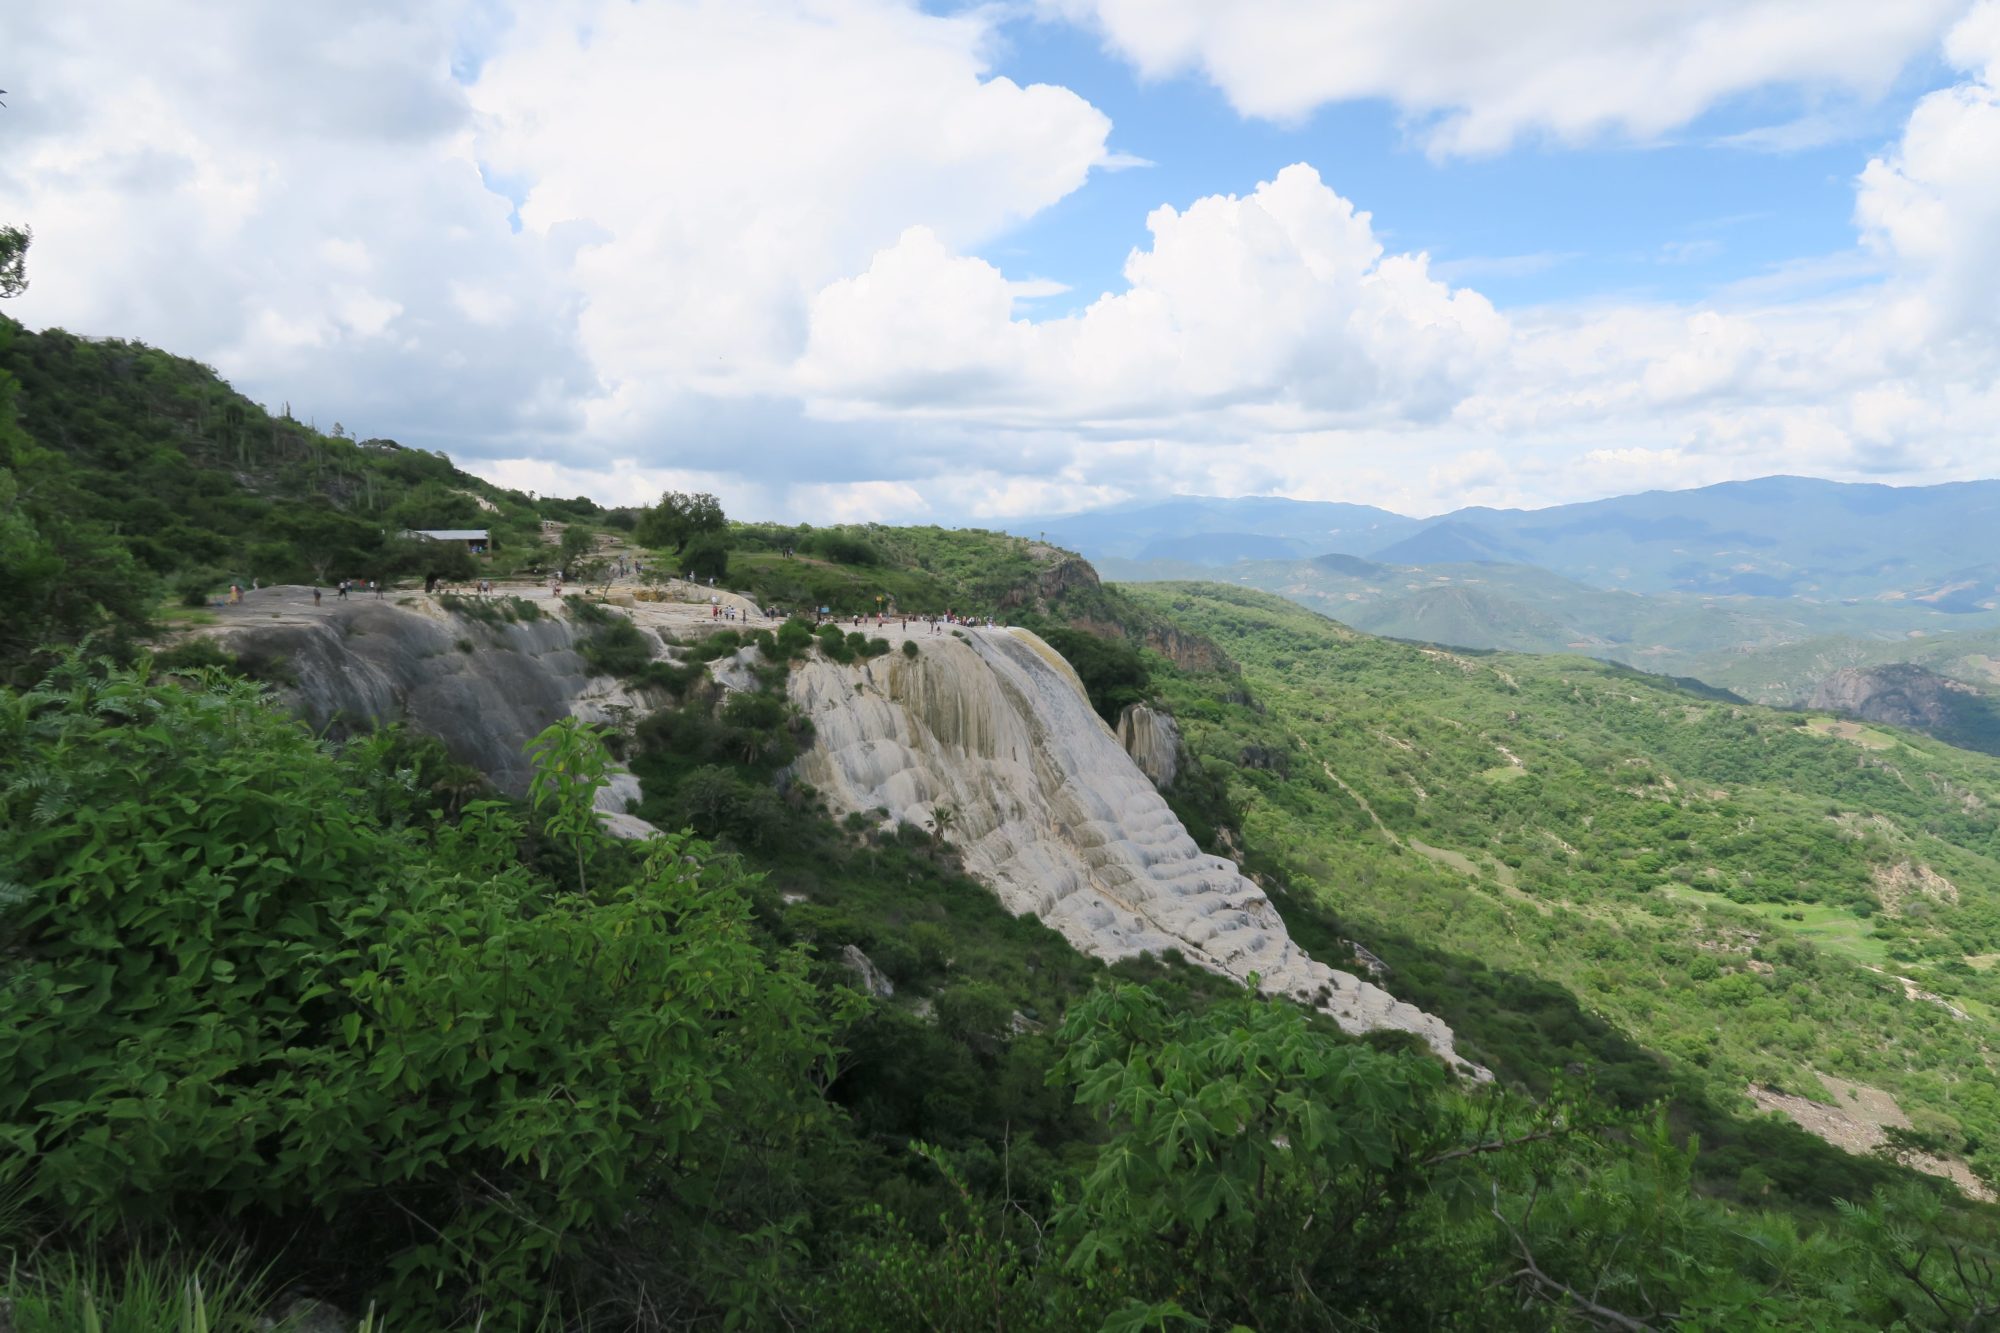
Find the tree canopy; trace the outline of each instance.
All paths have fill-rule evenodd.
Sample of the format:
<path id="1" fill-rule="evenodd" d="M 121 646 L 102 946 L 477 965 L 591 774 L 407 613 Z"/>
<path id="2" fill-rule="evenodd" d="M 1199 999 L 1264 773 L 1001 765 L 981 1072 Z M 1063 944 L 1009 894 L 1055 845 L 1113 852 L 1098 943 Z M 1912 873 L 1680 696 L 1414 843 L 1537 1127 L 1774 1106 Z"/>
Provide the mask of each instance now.
<path id="1" fill-rule="evenodd" d="M 721 505 L 714 495 L 706 493 L 687 493 L 670 491 L 664 493 L 659 503 L 643 512 L 634 529 L 634 538 L 642 545 L 658 549 L 670 549 L 677 555 L 682 554 L 696 537 L 706 534 L 721 534 L 727 530 L 727 520 Z"/>
<path id="2" fill-rule="evenodd" d="M 0 299 L 11 298 L 20 295 L 28 286 L 25 264 L 27 251 L 32 241 L 32 232 L 29 228 L 10 225 L 0 225 Z"/>

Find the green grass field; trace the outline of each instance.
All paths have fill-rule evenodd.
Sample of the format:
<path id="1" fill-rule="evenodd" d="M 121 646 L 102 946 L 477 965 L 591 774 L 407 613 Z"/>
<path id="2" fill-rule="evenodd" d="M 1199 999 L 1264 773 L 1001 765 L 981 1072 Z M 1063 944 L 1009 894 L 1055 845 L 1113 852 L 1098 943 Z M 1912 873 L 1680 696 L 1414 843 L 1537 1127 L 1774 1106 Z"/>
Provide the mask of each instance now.
<path id="1" fill-rule="evenodd" d="M 1847 910 L 1815 904 L 1739 903 L 1719 893 L 1674 884 L 1662 886 L 1660 891 L 1680 900 L 1700 903 L 1713 909 L 1736 911 L 1756 916 L 1776 930 L 1791 934 L 1822 948 L 1869 966 L 1886 969 L 1892 967 L 1885 941 L 1873 934 L 1871 923 Z"/>
<path id="2" fill-rule="evenodd" d="M 1816 734 L 1849 741 L 1870 750 L 1884 750 L 1893 748 L 1900 743 L 1895 736 L 1887 732 L 1855 722 L 1830 718 L 1816 718 L 1803 725 L 1806 729 Z"/>

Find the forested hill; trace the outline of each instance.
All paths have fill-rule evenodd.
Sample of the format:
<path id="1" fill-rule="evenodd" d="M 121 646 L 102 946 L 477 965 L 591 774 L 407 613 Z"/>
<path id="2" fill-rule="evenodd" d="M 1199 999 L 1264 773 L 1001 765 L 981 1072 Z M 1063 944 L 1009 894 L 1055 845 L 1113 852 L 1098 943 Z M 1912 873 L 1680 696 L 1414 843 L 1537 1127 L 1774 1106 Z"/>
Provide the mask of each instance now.
<path id="1" fill-rule="evenodd" d="M 1361 636 L 1271 595 L 1202 584 L 1142 584 L 1122 590 L 1157 613 L 1213 639 L 1240 663 L 1240 677 L 1155 676 L 1195 753 L 1226 786 L 1248 844 L 1346 920 L 1415 987 L 1400 993 L 1447 1019 L 1474 1056 L 1534 1078 L 1579 1061 L 1614 1098 L 1647 1097 L 1672 1084 L 1745 1111 L 1750 1089 L 1782 1090 L 1841 1105 L 1834 1080 L 1891 1091 L 1931 1149 L 1970 1158 L 1989 1181 L 2000 1178 L 2000 1098 L 1994 1078 L 2000 939 L 2000 762 L 1909 733 L 1738 704 L 1590 659 L 1447 652 Z M 1752 1180 L 1789 1170 L 1788 1163 L 1737 1156 L 1734 1166 Z"/>
<path id="2" fill-rule="evenodd" d="M 0 1305 L 18 1329 L 85 1327 L 115 1297 L 113 1328 L 249 1328 L 296 1297 L 325 1298 L 386 1328 L 939 1330 L 1454 1328 L 1986 1328 L 2000 1304 L 1991 1186 L 2000 1175 L 1993 962 L 2000 952 L 2000 763 L 1885 729 L 1753 707 L 1589 660 L 1447 652 L 1371 638 L 1273 597 L 1209 585 L 1108 586 L 1068 551 L 992 532 L 706 523 L 723 586 L 770 604 L 986 615 L 1034 631 L 1070 665 L 1103 722 L 1135 737 L 1146 705 L 1152 827 L 1178 824 L 1259 882 L 1303 950 L 1445 1020 L 1494 1082 L 1466 1082 L 1404 1031 L 1350 1037 L 1311 1007 L 1260 996 L 1169 951 L 1104 964 L 971 874 L 946 769 L 981 743 L 1019 785 L 1022 821 L 1043 783 L 1086 805 L 1103 795 L 938 691 L 954 634 L 990 635 L 1060 672 L 1033 640 L 968 625 L 899 633 L 646 606 L 629 584 L 587 598 L 430 596 L 410 577 L 385 600 L 314 607 L 303 588 L 186 616 L 202 632 L 315 632 L 327 681 L 354 678 L 391 617 L 424 622 L 423 677 L 560 671 L 604 706 L 592 727 L 566 715 L 532 741 L 515 802 L 409 728 L 312 733 L 281 709 L 286 662 L 249 663 L 199 636 L 150 656 L 90 632 L 163 618 L 163 584 L 395 571 L 394 529 L 454 522 L 496 531 L 495 571 L 539 552 L 541 518 L 562 515 L 669 563 L 674 504 L 617 516 L 494 490 L 431 456 L 270 418 L 197 366 L 145 348 L 0 327 L 0 634 L 0 884 Z M 898 687 L 937 704 L 922 773 L 861 742 L 912 815 L 834 806 L 801 775 L 831 772 L 816 717 L 898 718 Z M 599 819 L 615 766 L 640 787 L 620 811 L 671 833 L 623 843 Z M 387 688 L 373 720 L 490 715 L 412 711 Z"/>
<path id="3" fill-rule="evenodd" d="M 1396 566 L 1493 562 L 1531 566 L 1601 589 L 1775 598 L 1930 597 L 1945 610 L 1976 610 L 1992 600 L 1999 575 L 1984 537 L 2000 507 L 2000 482 L 1987 480 L 1907 488 L 1774 476 L 1678 491 L 1656 491 L 1534 510 L 1461 509 L 1421 521 L 1359 505 L 1252 497 L 1233 499 L 1182 497 L 1166 502 L 1022 521 L 1019 531 L 1043 531 L 1089 555 L 1226 565 L 1242 560 L 1300 559 L 1336 552 Z"/>
<path id="4" fill-rule="evenodd" d="M 472 477 L 443 456 L 378 439 L 355 440 L 336 422 L 325 430 L 267 410 L 238 393 L 204 365 L 138 343 L 77 337 L 59 330 L 32 332 L 0 316 L 0 476 L 0 524 L 9 577 L 0 591 L 0 650 L 106 623 L 128 627 L 140 621 L 161 592 L 205 593 L 225 584 L 406 576 L 442 554 L 397 539 L 407 528 L 485 528 L 509 557 L 531 559 L 541 550 L 541 520 L 604 517 L 590 500 L 532 499 Z"/>

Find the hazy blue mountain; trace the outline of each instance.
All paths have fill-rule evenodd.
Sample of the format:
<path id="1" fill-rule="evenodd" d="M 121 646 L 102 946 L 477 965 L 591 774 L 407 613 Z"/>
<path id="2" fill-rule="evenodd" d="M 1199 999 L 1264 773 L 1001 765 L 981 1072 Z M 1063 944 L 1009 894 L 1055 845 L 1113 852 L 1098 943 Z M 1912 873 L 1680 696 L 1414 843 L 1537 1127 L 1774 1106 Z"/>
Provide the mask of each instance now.
<path id="1" fill-rule="evenodd" d="M 1940 600 L 1921 596 L 1840 601 L 1673 592 L 1648 594 L 1597 588 L 1535 566 L 1484 561 L 1402 566 L 1333 553 L 1308 560 L 1245 561 L 1219 568 L 1183 561 L 1105 560 L 1100 567 L 1105 578 L 1119 582 L 1201 579 L 1270 591 L 1368 633 L 1468 648 L 1581 653 L 1666 674 L 1688 675 L 1774 703 L 1801 700 L 1825 674 L 1840 666 L 1909 659 L 1947 642 L 1964 644 L 1970 668 L 1978 666 L 2000 638 L 1978 633 L 2000 627 L 2000 610 L 1976 608 L 1969 614 L 1941 608 Z"/>
<path id="2" fill-rule="evenodd" d="M 1419 565 L 1479 563 L 1532 564 L 1520 549 L 1504 539 L 1471 523 L 1448 520 L 1436 522 L 1399 541 L 1371 553 L 1375 560 L 1388 564 Z"/>
<path id="3" fill-rule="evenodd" d="M 1108 558 L 1168 559 L 1203 565 L 1230 564 L 1239 559 L 1307 556 L 1330 552 L 1365 554 L 1419 530 L 1422 522 L 1372 506 L 1268 497 L 1221 498 L 1182 496 L 1168 500 L 1117 506 L 1064 516 L 1018 520 L 1007 529 L 1022 536 L 1043 536 L 1096 561 Z M 1285 543 L 1282 549 L 1254 545 L 1255 539 Z"/>
<path id="4" fill-rule="evenodd" d="M 1986 481 L 1903 488 L 1792 477 L 1773 477 L 1676 492 L 1653 492 L 1534 511 L 1466 509 L 1433 521 L 1425 533 L 1444 525 L 1475 530 L 1509 559 L 1538 565 L 1587 583 L 1644 592 L 1682 591 L 1741 596 L 1829 598 L 1936 595 L 1945 584 L 1957 585 L 1936 599 L 1939 610 L 1983 611 L 1999 592 L 1993 535 L 2000 520 L 2000 482 Z"/>
<path id="5" fill-rule="evenodd" d="M 1296 558 L 1309 554 L 1304 542 L 1283 537 L 1241 532 L 1196 533 L 1183 536 L 1153 538 L 1136 554 L 1140 560 L 1166 558 L 1182 560 L 1204 565 L 1227 565 L 1242 560 L 1260 560 Z"/>
<path id="6" fill-rule="evenodd" d="M 1468 508 L 1420 521 L 1368 506 L 1274 499 L 1185 497 L 1016 524 L 1013 530 L 1030 536 L 1042 532 L 1098 561 L 1111 557 L 1224 568 L 1239 561 L 1339 553 L 1396 565 L 1499 563 L 1538 566 L 1590 586 L 1646 593 L 1694 593 L 1720 597 L 1914 600 L 1944 612 L 1971 614 L 2000 608 L 2000 571 L 1993 534 L 2000 531 L 2000 481 L 1983 481 L 1905 488 L 1771 476 L 1683 491 L 1658 491 L 1536 510 Z"/>

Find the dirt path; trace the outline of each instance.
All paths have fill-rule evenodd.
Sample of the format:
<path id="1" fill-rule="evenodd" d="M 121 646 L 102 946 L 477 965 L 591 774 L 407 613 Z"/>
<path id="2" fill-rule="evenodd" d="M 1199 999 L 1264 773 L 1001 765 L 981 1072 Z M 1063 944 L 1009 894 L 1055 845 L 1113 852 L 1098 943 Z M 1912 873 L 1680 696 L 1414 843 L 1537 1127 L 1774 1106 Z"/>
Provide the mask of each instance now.
<path id="1" fill-rule="evenodd" d="M 1392 845 L 1400 847 L 1405 845 L 1402 839 L 1382 821 L 1365 797 L 1351 786 L 1322 759 L 1320 763 L 1324 774 L 1360 807 L 1376 828 Z M 1293 736 L 1303 747 L 1304 742 Z"/>
<path id="2" fill-rule="evenodd" d="M 1762 1110 L 1782 1113 L 1808 1132 L 1854 1155 L 1873 1155 L 1885 1145 L 1889 1128 L 1908 1129 L 1911 1123 L 1890 1093 L 1821 1074 L 1820 1081 L 1837 1100 L 1828 1104 L 1754 1084 L 1746 1090 L 1748 1097 Z M 1896 1160 L 1913 1169 L 1950 1180 L 1970 1197 L 1991 1203 L 1995 1193 L 1978 1179 L 1964 1161 L 1913 1151 L 1895 1153 Z"/>
<path id="3" fill-rule="evenodd" d="M 1549 906 L 1521 890 L 1513 868 L 1498 863 L 1489 871 L 1464 853 L 1432 846 L 1414 838 L 1405 839 L 1384 823 L 1367 799 L 1336 772 L 1326 760 L 1319 759 L 1322 772 L 1364 812 L 1377 830 L 1393 846 L 1409 850 L 1476 880 L 1492 880 L 1504 896 L 1530 906 L 1545 915 L 1551 910 Z M 1310 752 L 1303 738 L 1293 732 L 1292 739 Z"/>
<path id="4" fill-rule="evenodd" d="M 490 595 L 444 589 L 429 595 L 418 589 L 385 589 L 380 599 L 367 591 L 353 592 L 344 600 L 324 586 L 317 606 L 308 585 L 281 585 L 246 591 L 242 603 L 210 606 L 203 621 L 176 623 L 167 636 L 219 634 L 253 625 L 309 625 L 377 601 L 440 620 L 450 616 L 443 599 L 454 596 L 467 602 L 517 597 L 555 616 L 566 612 L 545 581 L 508 580 L 496 582 Z M 655 587 L 628 578 L 590 585 L 588 592 L 578 584 L 565 586 L 565 594 L 600 601 L 671 641 L 692 641 L 719 630 L 777 630 L 784 617 L 766 617 L 750 598 L 678 579 Z M 900 618 L 884 617 L 881 625 L 870 615 L 857 625 L 851 617 L 832 619 L 844 632 L 858 632 L 885 639 L 898 648 L 906 639 L 918 643 L 959 633 L 1008 633 L 1005 629 L 931 624 L 912 618 L 906 630 Z M 738 610 L 735 620 L 717 616 L 707 598 L 713 593 L 721 606 Z M 639 601 L 633 594 L 645 590 L 686 600 Z"/>

